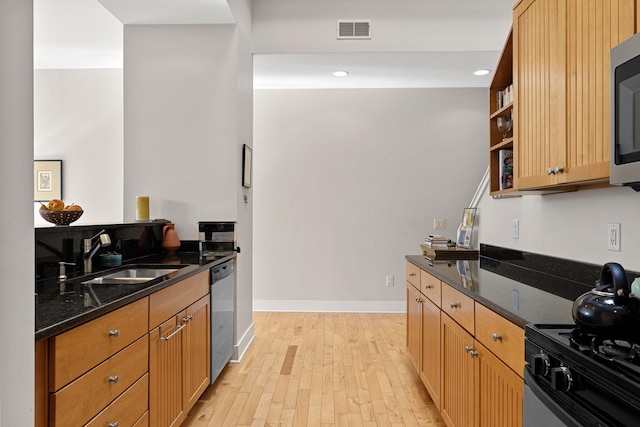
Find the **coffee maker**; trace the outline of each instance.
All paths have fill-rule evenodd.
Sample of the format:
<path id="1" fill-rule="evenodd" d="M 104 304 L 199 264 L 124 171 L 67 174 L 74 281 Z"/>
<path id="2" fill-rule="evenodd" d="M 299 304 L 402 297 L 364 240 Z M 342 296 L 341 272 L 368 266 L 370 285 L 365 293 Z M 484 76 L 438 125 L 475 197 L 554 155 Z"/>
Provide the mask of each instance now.
<path id="1" fill-rule="evenodd" d="M 199 239 L 199 246 L 200 256 L 208 260 L 211 260 L 230 255 L 235 252 L 240 252 L 240 248 L 237 246 L 236 223 L 231 222 L 198 221 Z"/>

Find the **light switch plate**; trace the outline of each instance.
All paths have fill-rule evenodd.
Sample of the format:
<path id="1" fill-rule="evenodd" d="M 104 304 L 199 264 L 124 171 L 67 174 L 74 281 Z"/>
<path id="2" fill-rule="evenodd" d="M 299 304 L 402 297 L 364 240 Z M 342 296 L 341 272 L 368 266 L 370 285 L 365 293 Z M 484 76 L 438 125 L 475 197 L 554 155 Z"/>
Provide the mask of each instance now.
<path id="1" fill-rule="evenodd" d="M 433 229 L 436 230 L 444 230 L 445 228 L 445 220 L 443 219 L 434 219 L 433 224 Z"/>
<path id="2" fill-rule="evenodd" d="M 608 223 L 607 246 L 608 250 L 613 251 L 620 251 L 621 227 L 621 223 Z"/>

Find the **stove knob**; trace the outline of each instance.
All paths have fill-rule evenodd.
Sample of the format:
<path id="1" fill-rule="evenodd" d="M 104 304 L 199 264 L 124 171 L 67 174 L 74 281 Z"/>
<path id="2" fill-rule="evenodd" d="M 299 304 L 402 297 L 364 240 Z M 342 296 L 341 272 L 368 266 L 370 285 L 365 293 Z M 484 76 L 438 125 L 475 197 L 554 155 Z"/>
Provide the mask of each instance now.
<path id="1" fill-rule="evenodd" d="M 549 373 L 550 365 L 550 360 L 547 354 L 543 353 L 533 355 L 533 365 L 532 363 L 533 374 L 539 376 L 545 376 Z"/>
<path id="2" fill-rule="evenodd" d="M 572 374 L 569 368 L 562 366 L 561 367 L 551 368 L 551 385 L 554 390 L 560 391 L 567 392 L 571 389 L 573 382 Z"/>

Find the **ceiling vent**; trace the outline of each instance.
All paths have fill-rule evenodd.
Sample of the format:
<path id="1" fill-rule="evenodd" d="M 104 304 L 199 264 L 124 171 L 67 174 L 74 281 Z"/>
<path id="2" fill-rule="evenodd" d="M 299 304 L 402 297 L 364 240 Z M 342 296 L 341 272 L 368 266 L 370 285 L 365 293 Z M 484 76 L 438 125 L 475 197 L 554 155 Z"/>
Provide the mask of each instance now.
<path id="1" fill-rule="evenodd" d="M 346 21 L 338 21 L 337 30 L 337 39 L 371 39 L 371 21 L 365 20 L 352 20 Z"/>

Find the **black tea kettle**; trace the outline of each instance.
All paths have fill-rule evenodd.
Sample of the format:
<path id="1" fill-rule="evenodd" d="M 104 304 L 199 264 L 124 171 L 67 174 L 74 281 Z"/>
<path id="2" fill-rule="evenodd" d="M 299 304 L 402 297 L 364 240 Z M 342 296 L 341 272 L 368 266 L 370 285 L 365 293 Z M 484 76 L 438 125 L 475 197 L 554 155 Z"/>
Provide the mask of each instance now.
<path id="1" fill-rule="evenodd" d="M 613 338 L 627 337 L 640 335 L 640 323 L 639 319 L 640 303 L 636 298 L 630 298 L 630 291 L 625 270 L 619 263 L 607 263 L 602 268 L 600 278 L 596 283 L 596 287 L 590 291 L 583 294 L 574 301 L 572 313 L 576 325 L 583 331 Z"/>

